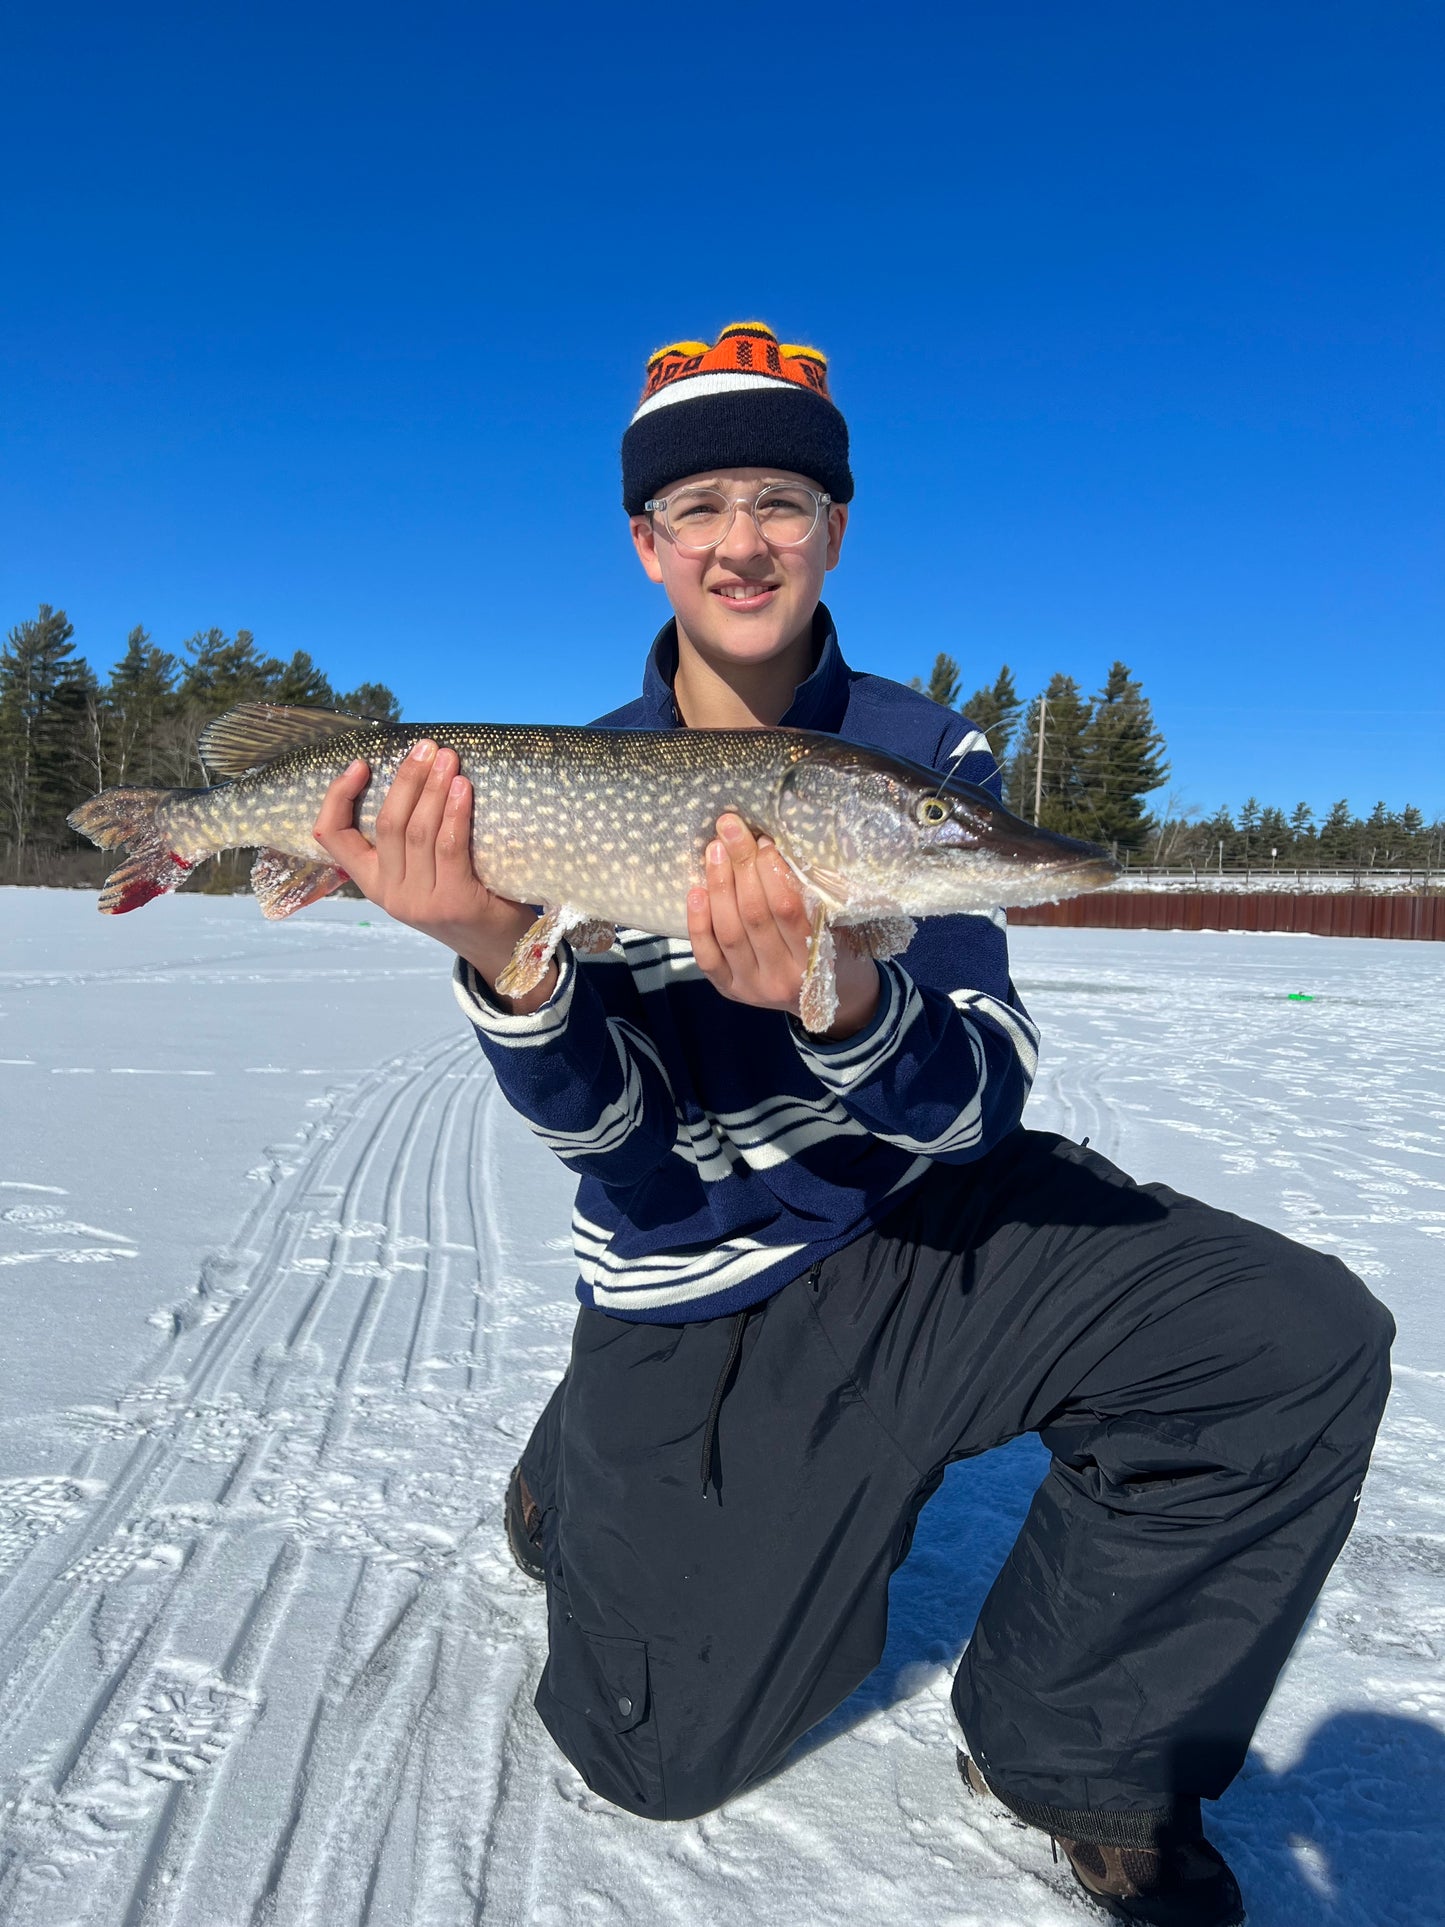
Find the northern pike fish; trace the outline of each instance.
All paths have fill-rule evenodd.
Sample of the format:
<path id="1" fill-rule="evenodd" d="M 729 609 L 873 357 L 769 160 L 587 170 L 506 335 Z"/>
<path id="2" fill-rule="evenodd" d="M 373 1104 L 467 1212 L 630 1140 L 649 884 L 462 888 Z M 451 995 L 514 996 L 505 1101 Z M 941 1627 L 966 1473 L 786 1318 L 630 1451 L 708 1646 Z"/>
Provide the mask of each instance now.
<path id="1" fill-rule="evenodd" d="M 357 807 L 357 826 L 370 837 L 390 781 L 413 746 L 424 736 L 454 750 L 473 789 L 472 859 L 477 875 L 498 894 L 541 909 L 497 983 L 504 995 L 521 995 L 538 983 L 563 936 L 583 950 L 609 948 L 618 926 L 685 938 L 687 890 L 704 882 L 704 856 L 720 813 L 734 811 L 757 833 L 771 837 L 799 884 L 812 923 L 800 1015 L 808 1030 L 827 1030 L 836 1013 L 834 928 L 859 950 L 881 958 L 906 949 L 918 918 L 1048 902 L 1109 883 L 1119 866 L 1095 846 L 1038 829 L 1006 811 L 982 788 L 873 748 L 800 729 L 630 731 L 544 725 L 400 724 L 312 709 L 246 703 L 208 725 L 198 742 L 209 786 L 191 789 L 112 788 L 76 808 L 68 822 L 102 849 L 125 847 L 129 859 L 109 876 L 99 899 L 102 913 L 125 913 L 173 889 L 199 861 L 233 847 L 258 849 L 250 881 L 265 916 L 279 919 L 329 894 L 348 879 L 311 835 L 326 789 L 355 757 L 370 764 L 371 780 Z"/>

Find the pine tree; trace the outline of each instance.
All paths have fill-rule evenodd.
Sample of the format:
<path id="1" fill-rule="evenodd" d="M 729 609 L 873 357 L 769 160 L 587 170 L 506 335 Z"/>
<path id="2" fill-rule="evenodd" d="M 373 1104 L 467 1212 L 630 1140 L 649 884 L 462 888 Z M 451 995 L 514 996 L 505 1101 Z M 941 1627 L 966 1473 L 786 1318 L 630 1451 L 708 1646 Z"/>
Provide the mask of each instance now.
<path id="1" fill-rule="evenodd" d="M 941 651 L 936 657 L 926 686 L 916 676 L 910 685 L 934 701 L 950 708 L 957 704 L 960 670 L 956 660 Z"/>
<path id="2" fill-rule="evenodd" d="M 1039 822 L 1042 827 L 1078 836 L 1097 837 L 1097 818 L 1088 789 L 1086 737 L 1092 709 L 1073 678 L 1056 673 L 1045 691 L 1047 707 L 1044 722 L 1043 775 Z M 1040 703 L 1037 698 L 1030 705 L 1006 779 L 1010 806 L 1029 820 L 1034 820 Z"/>
<path id="3" fill-rule="evenodd" d="M 1268 806 L 1261 810 L 1258 827 L 1258 840 L 1259 860 L 1261 864 L 1267 859 L 1273 868 L 1279 857 L 1289 858 L 1290 835 L 1288 822 L 1282 810 L 1275 806 Z"/>
<path id="4" fill-rule="evenodd" d="M 1122 662 L 1114 661 L 1104 685 L 1092 701 L 1083 738 L 1083 767 L 1092 827 L 1081 832 L 1130 853 L 1142 849 L 1147 837 L 1145 797 L 1165 783 L 1169 765 L 1161 758 L 1165 742 L 1153 722 L 1152 709 L 1140 683 Z"/>
<path id="5" fill-rule="evenodd" d="M 1315 839 L 1313 824 L 1313 812 L 1306 802 L 1300 801 L 1289 817 L 1288 824 L 1291 851 L 1297 862 L 1301 856 L 1312 852 Z"/>
<path id="6" fill-rule="evenodd" d="M 1022 706 L 1008 665 L 1004 664 L 992 684 L 981 687 L 959 706 L 968 719 L 985 735 L 996 761 L 1002 766 L 1006 763 L 1012 739 Z"/>
<path id="7" fill-rule="evenodd" d="M 83 766 L 85 706 L 95 684 L 87 665 L 74 653 L 73 628 L 64 612 L 41 603 L 36 618 L 13 627 L 0 654 L 0 830 L 9 846 L 13 871 L 19 877 L 31 854 L 69 840 L 63 819 L 75 802 L 76 778 Z"/>
<path id="8" fill-rule="evenodd" d="M 1205 820 L 1201 827 L 1203 848 L 1202 855 L 1205 867 L 1218 867 L 1222 860 L 1226 863 L 1235 860 L 1239 846 L 1239 840 L 1233 817 L 1226 806 L 1221 806 L 1212 817 Z"/>
<path id="9" fill-rule="evenodd" d="M 1355 848 L 1358 825 L 1352 816 L 1347 798 L 1341 799 L 1330 810 L 1321 826 L 1318 840 L 1320 853 L 1328 862 L 1341 863 L 1355 860 Z"/>
<path id="10" fill-rule="evenodd" d="M 128 633 L 126 652 L 113 668 L 103 692 L 102 710 L 107 756 L 107 782 L 150 786 L 158 780 L 157 766 L 158 742 L 162 726 L 174 712 L 177 658 L 154 645 L 145 629 L 138 625 Z"/>
<path id="11" fill-rule="evenodd" d="M 1257 850 L 1261 807 L 1256 797 L 1250 796 L 1241 807 L 1236 821 L 1240 845 L 1239 855 L 1248 866 L 1254 858 Z"/>
<path id="12" fill-rule="evenodd" d="M 377 682 L 363 682 L 354 689 L 336 697 L 336 707 L 343 713 L 368 717 L 382 721 L 395 722 L 401 720 L 401 704 L 395 694 L 387 685 Z"/>
<path id="13" fill-rule="evenodd" d="M 306 651 L 298 651 L 282 668 L 267 690 L 267 700 L 280 704 L 328 708 L 337 707 L 335 693 L 329 680 Z"/>
<path id="14" fill-rule="evenodd" d="M 181 678 L 180 693 L 185 702 L 206 712 L 206 720 L 240 703 L 268 699 L 288 667 L 276 658 L 260 656 L 252 632 L 240 628 L 232 638 L 216 627 L 189 637 L 183 647 L 187 658 Z"/>

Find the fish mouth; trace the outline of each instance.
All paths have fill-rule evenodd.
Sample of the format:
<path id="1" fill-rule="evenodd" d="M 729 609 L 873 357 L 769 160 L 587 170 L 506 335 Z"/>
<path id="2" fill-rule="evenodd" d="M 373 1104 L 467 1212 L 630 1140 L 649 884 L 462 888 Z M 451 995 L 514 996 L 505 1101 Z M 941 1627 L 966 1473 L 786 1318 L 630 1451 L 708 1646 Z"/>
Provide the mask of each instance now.
<path id="1" fill-rule="evenodd" d="M 1077 894 L 1101 888 L 1113 883 L 1122 872 L 1123 866 L 1104 850 L 1086 844 L 1081 846 L 1092 853 L 1080 858 L 1065 858 L 1045 869 L 1040 881 L 1057 881 L 1067 884 L 1069 894 Z"/>

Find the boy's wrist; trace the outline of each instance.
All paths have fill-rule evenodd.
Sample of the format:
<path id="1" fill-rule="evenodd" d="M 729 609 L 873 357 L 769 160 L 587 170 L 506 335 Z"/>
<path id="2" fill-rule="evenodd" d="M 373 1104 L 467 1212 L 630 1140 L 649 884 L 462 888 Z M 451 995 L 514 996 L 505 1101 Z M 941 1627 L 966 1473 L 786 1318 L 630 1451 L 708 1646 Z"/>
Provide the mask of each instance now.
<path id="1" fill-rule="evenodd" d="M 833 1023 L 823 1035 L 830 1042 L 844 1041 L 864 1030 L 876 1014 L 880 1000 L 882 979 L 876 963 L 871 957 L 859 957 L 857 970 L 839 971 L 837 984 L 838 1009 Z"/>
<path id="2" fill-rule="evenodd" d="M 492 1001 L 501 1009 L 515 1015 L 530 1015 L 548 1001 L 556 991 L 560 975 L 559 965 L 555 958 L 549 962 L 543 977 L 533 989 L 522 995 L 510 997 L 496 990 L 496 981 L 510 960 L 511 952 L 499 960 L 494 956 L 482 954 L 483 946 L 469 945 L 465 947 L 454 946 L 462 959 L 483 982 Z"/>

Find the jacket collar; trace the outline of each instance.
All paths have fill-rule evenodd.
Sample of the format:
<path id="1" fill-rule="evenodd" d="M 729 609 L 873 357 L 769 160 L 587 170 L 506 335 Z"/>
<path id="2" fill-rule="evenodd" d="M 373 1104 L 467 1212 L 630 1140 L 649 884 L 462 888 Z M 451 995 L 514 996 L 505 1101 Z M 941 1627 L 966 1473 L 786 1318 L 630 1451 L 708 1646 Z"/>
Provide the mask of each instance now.
<path id="1" fill-rule="evenodd" d="M 851 674 L 838 646 L 833 620 L 825 605 L 820 603 L 814 617 L 815 668 L 796 689 L 793 702 L 781 720 L 781 725 L 836 733 L 842 726 L 848 699 Z M 644 674 L 643 695 L 646 728 L 669 729 L 681 726 L 673 697 L 673 683 L 679 661 L 675 618 L 661 628 L 650 650 Z"/>

